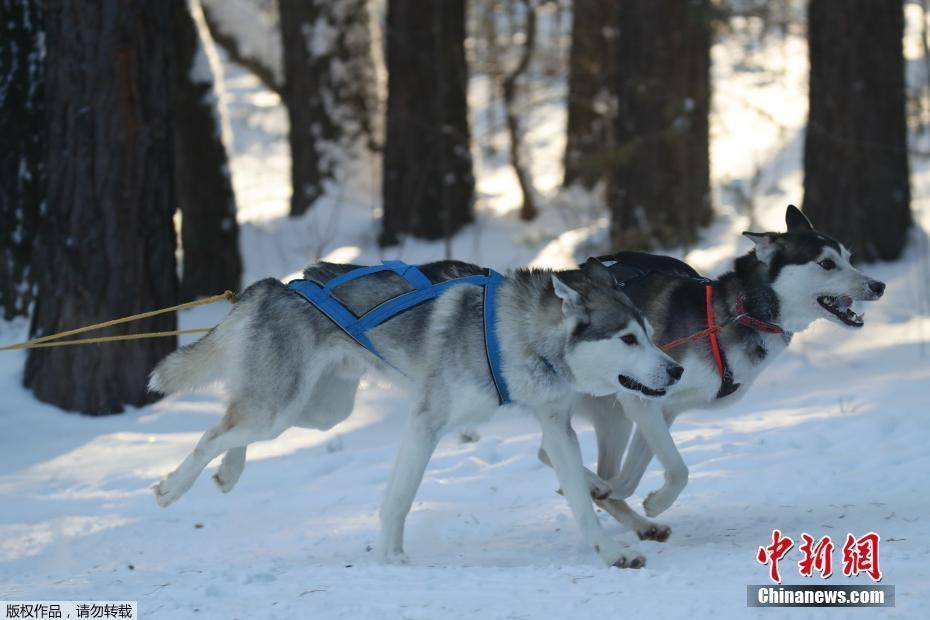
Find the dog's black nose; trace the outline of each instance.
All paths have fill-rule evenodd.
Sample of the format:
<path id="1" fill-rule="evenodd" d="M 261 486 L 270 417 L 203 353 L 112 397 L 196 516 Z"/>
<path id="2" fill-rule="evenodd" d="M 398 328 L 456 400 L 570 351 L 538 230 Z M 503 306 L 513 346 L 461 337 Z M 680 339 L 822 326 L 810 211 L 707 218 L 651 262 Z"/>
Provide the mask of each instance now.
<path id="1" fill-rule="evenodd" d="M 679 365 L 667 366 L 667 374 L 671 377 L 677 382 L 682 376 L 685 369 Z"/>
<path id="2" fill-rule="evenodd" d="M 869 282 L 869 289 L 878 297 L 882 296 L 886 286 L 884 282 L 873 280 Z"/>

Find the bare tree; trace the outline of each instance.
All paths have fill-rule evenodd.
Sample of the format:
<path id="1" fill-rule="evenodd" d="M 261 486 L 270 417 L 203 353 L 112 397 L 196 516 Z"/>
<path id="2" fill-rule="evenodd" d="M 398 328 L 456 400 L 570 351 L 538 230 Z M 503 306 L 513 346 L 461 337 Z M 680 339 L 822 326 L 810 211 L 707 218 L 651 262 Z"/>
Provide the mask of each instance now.
<path id="1" fill-rule="evenodd" d="M 610 84 L 614 77 L 617 25 L 617 3 L 598 0 L 575 0 L 572 4 L 572 21 L 567 112 L 568 116 L 563 185 L 568 186 L 576 182 L 591 189 L 600 179 L 607 177 L 606 162 L 614 137 L 611 133 L 616 106 Z"/>
<path id="2" fill-rule="evenodd" d="M 48 121 L 48 180 L 47 217 L 43 218 L 34 260 L 39 289 L 30 332 L 33 337 L 177 303 L 172 152 L 171 105 L 172 21 L 176 2 L 150 2 L 146 0 L 46 0 L 46 94 Z M 125 405 L 142 405 L 154 399 L 146 388 L 149 371 L 177 345 L 174 337 L 90 346 L 29 350 L 23 382 L 39 399 L 66 409 L 94 414 L 119 413 Z M 168 313 L 131 327 L 148 331 L 175 329 L 176 317 Z"/>
<path id="3" fill-rule="evenodd" d="M 279 0 L 284 51 L 285 96 L 290 122 L 290 141 L 292 161 L 292 184 L 291 215 L 304 214 L 324 192 L 326 183 L 336 180 L 337 175 L 358 153 L 358 149 L 370 146 L 367 142 L 372 134 L 374 76 L 368 0 Z"/>
<path id="4" fill-rule="evenodd" d="M 508 131 L 510 138 L 510 159 L 519 183 L 523 198 L 520 210 L 520 218 L 528 221 L 537 217 L 532 179 L 521 154 L 522 140 L 516 103 L 518 81 L 528 68 L 531 60 L 536 42 L 537 19 L 536 10 L 532 0 L 520 0 L 525 12 L 524 41 L 518 61 L 514 69 L 503 78 L 502 91 Z"/>
<path id="5" fill-rule="evenodd" d="M 809 6 L 810 108 L 804 155 L 804 209 L 817 225 L 855 248 L 857 258 L 867 261 L 896 259 L 903 251 L 911 221 L 906 119 L 905 66 L 902 44 L 904 28 L 902 0 L 811 0 Z"/>
<path id="6" fill-rule="evenodd" d="M 380 241 L 382 245 L 397 244 L 402 233 L 430 239 L 447 239 L 473 218 L 474 182 L 466 101 L 467 75 L 464 46 L 465 36 L 465 0 L 444 0 L 440 2 L 418 2 L 414 0 L 389 0 L 387 22 L 388 99 L 383 184 L 384 209 Z"/>
<path id="7" fill-rule="evenodd" d="M 0 0 L 0 75 L 0 191 L 0 274 L 0 306 L 4 320 L 27 315 L 33 296 L 34 271 L 30 267 L 36 230 L 45 194 L 45 169 L 44 36 L 42 3 L 37 0 Z"/>
<path id="8" fill-rule="evenodd" d="M 712 214 L 710 189 L 709 140 L 711 12 L 709 0 L 620 0 L 615 82 L 618 111 L 615 126 L 615 148 L 610 155 L 612 172 L 608 187 L 608 200 L 612 215 L 611 238 L 616 247 L 632 249 L 695 243 L 700 227 L 709 223 Z"/>
<path id="9" fill-rule="evenodd" d="M 241 284 L 242 266 L 238 245 L 239 230 L 236 218 L 236 205 L 224 139 L 225 111 L 219 98 L 222 91 L 221 67 L 214 51 L 198 0 L 174 0 L 178 5 L 175 10 L 174 42 L 176 55 L 173 79 L 174 144 L 175 154 L 174 162 L 177 202 L 182 214 L 181 238 L 184 251 L 180 297 L 184 299 L 212 295 L 227 289 L 236 290 Z"/>

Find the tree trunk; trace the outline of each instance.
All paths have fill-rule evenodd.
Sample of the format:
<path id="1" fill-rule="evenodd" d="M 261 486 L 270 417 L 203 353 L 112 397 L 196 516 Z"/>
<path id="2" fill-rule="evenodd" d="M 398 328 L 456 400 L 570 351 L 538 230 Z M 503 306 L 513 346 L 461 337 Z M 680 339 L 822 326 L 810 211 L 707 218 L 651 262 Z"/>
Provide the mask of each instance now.
<path id="1" fill-rule="evenodd" d="M 819 228 L 855 248 L 857 258 L 865 261 L 894 259 L 900 256 L 907 240 L 907 230 L 911 223 L 905 100 L 905 64 L 902 45 L 904 23 L 902 0 L 811 0 L 809 7 L 810 108 L 804 155 L 804 210 Z"/>
<path id="2" fill-rule="evenodd" d="M 524 33 L 525 38 L 517 65 L 503 80 L 502 89 L 502 96 L 505 109 L 506 124 L 510 138 L 510 158 L 523 198 L 519 214 L 520 218 L 525 221 L 531 221 L 537 216 L 538 211 L 535 205 L 535 190 L 533 186 L 532 177 L 527 164 L 523 159 L 522 133 L 519 124 L 518 112 L 515 102 L 519 80 L 529 67 L 536 43 L 537 18 L 536 9 L 531 0 L 522 0 L 523 9 L 526 14 Z M 513 30 L 517 29 L 514 23 Z"/>
<path id="3" fill-rule="evenodd" d="M 644 249 L 674 245 L 688 245 L 696 242 L 700 226 L 708 224 L 712 215 L 709 173 L 709 137 L 711 10 L 708 0 L 621 0 L 618 5 L 617 76 L 616 80 L 618 108 L 615 132 L 616 147 L 610 155 L 613 172 L 610 179 L 608 199 L 612 213 L 611 235 L 615 248 Z"/>
<path id="4" fill-rule="evenodd" d="M 383 180 L 384 211 L 380 241 L 384 246 L 398 243 L 400 235 L 405 233 L 428 239 L 447 239 L 473 219 L 474 182 L 466 101 L 467 73 L 464 49 L 465 27 L 465 0 L 444 0 L 440 2 L 418 2 L 414 0 L 389 0 L 387 22 L 388 105 Z"/>
<path id="5" fill-rule="evenodd" d="M 611 134 L 616 103 L 608 83 L 614 78 L 617 26 L 617 4 L 602 0 L 575 0 L 572 4 L 572 23 L 569 74 L 567 140 L 564 161 L 564 187 L 577 183 L 589 188 L 608 175 L 606 160 L 615 136 Z"/>
<path id="6" fill-rule="evenodd" d="M 33 337 L 178 303 L 173 219 L 174 193 L 170 107 L 173 2 L 152 2 L 144 0 L 47 0 L 46 98 L 48 109 L 48 215 L 41 224 L 35 262 L 39 290 L 30 333 Z M 155 399 L 146 389 L 147 376 L 157 362 L 176 347 L 175 337 L 105 344 L 29 350 L 23 382 L 41 400 L 63 408 L 93 414 L 117 413 L 127 404 L 139 406 Z M 174 330 L 176 316 L 169 314 L 134 323 L 115 332 Z"/>
<path id="7" fill-rule="evenodd" d="M 34 272 L 29 268 L 41 206 L 45 197 L 45 135 L 43 14 L 40 0 L 0 0 L 0 75 L 0 223 L 0 307 L 4 320 L 27 315 L 33 299 Z"/>
<path id="8" fill-rule="evenodd" d="M 223 90 L 221 69 L 210 39 L 198 0 L 171 0 L 175 2 L 173 99 L 175 156 L 174 165 L 177 203 L 182 213 L 183 276 L 181 282 L 181 298 L 185 300 L 240 288 L 242 265 L 239 252 L 236 206 L 223 137 L 225 130 L 224 108 L 219 98 Z"/>
<path id="9" fill-rule="evenodd" d="M 203 0 L 202 9 L 212 39 L 225 50 L 231 60 L 247 69 L 269 89 L 283 96 L 283 68 L 280 23 L 276 0 Z"/>
<path id="10" fill-rule="evenodd" d="M 368 0 L 280 0 L 281 29 L 284 54 L 285 97 L 290 123 L 290 141 L 292 161 L 292 183 L 291 216 L 305 213 L 326 190 L 327 183 L 338 181 L 337 175 L 353 162 L 366 138 L 371 135 L 375 79 L 371 47 Z"/>

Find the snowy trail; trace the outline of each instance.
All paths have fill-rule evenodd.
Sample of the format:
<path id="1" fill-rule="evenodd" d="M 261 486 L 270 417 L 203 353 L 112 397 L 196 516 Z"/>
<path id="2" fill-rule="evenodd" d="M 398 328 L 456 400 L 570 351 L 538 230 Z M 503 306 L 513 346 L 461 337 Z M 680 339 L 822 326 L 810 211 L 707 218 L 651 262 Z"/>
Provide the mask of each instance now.
<path id="1" fill-rule="evenodd" d="M 177 504 L 161 510 L 147 488 L 178 463 L 222 413 L 222 388 L 171 397 L 148 407 L 101 419 L 73 416 L 36 402 L 19 386 L 22 352 L 0 356 L 0 599 L 138 599 L 141 618 L 508 618 L 573 617 L 719 618 L 762 615 L 745 607 L 746 585 L 766 583 L 767 571 L 754 558 L 775 527 L 792 536 L 879 532 L 884 583 L 897 586 L 897 608 L 868 611 L 868 617 L 922 618 L 930 604 L 930 356 L 928 316 L 921 315 L 926 241 L 916 234 L 913 248 L 901 263 L 866 268 L 889 285 L 885 299 L 869 308 L 865 328 L 855 333 L 822 323 L 797 338 L 740 403 L 726 410 L 685 414 L 673 431 L 691 471 L 690 485 L 662 520 L 674 529 L 668 543 L 634 542 L 649 560 L 643 571 L 606 569 L 581 541 L 553 473 L 535 459 L 540 433 L 533 420 L 504 412 L 479 430 L 480 441 L 464 444 L 449 436 L 438 446 L 408 521 L 406 546 L 412 566 L 380 567 L 371 557 L 378 530 L 377 512 L 408 405 L 406 394 L 373 378 L 365 380 L 353 417 L 330 431 L 290 430 L 277 440 L 250 446 L 246 470 L 234 492 L 224 496 L 210 482 L 215 462 Z M 378 184 L 314 209 L 313 220 L 294 223 L 282 218 L 287 200 L 286 121 L 278 101 L 228 66 L 236 154 L 232 166 L 240 206 L 248 281 L 268 275 L 284 277 L 322 253 L 334 260 L 377 261 L 370 197 Z M 604 237 L 604 218 L 565 226 L 565 214 L 550 205 L 531 228 L 507 216 L 513 188 L 481 161 L 484 197 L 478 223 L 454 240 L 455 255 L 501 269 L 530 262 L 565 267 Z M 757 152 L 782 153 L 766 165 L 769 187 L 757 208 L 762 227 L 779 226 L 785 203 L 800 197 L 796 142 L 781 150 L 775 133 Z M 747 221 L 721 193 L 718 219 L 687 259 L 708 273 L 718 273 L 735 253 L 748 249 L 738 234 Z M 716 161 L 734 161 L 758 118 L 733 116 L 715 126 Z M 715 46 L 716 79 L 731 81 L 715 113 L 729 114 L 756 89 L 755 81 L 727 73 L 728 48 Z M 914 170 L 915 213 L 924 230 L 930 229 L 930 177 L 923 163 Z M 411 242 L 389 254 L 412 262 L 442 257 L 442 245 Z M 181 328 L 215 324 L 226 310 L 215 305 L 183 313 Z M 863 617 L 863 612 L 782 608 L 778 617 Z M 25 323 L 0 323 L 0 345 L 25 337 Z M 782 564 L 786 583 L 799 583 L 796 547 Z M 555 135 L 561 111 L 543 110 L 539 131 Z M 594 465 L 594 433 L 579 426 L 586 463 Z M 632 504 L 660 484 L 660 473 L 652 466 Z M 609 532 L 633 544 L 635 538 L 599 512 Z M 556 157 L 560 146 L 541 139 L 537 160 Z M 330 236 L 320 237 L 337 207 L 345 207 Z M 795 107 L 784 106 L 786 125 L 804 121 Z M 870 583 L 867 577 L 851 579 L 837 575 L 830 584 Z M 729 179 L 715 175 L 717 192 Z"/>

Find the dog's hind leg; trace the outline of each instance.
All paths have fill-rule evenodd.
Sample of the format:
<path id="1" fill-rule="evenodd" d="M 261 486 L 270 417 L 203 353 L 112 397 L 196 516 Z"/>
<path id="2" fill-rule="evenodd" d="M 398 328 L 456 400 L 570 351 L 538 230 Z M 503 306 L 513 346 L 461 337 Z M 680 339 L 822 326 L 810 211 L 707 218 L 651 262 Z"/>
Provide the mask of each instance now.
<path id="1" fill-rule="evenodd" d="M 296 426 L 321 430 L 327 430 L 346 419 L 352 412 L 361 374 L 341 374 L 330 371 L 322 374 L 316 383 L 309 398 L 295 421 Z"/>
<path id="2" fill-rule="evenodd" d="M 381 530 L 378 553 L 380 560 L 389 563 L 403 563 L 407 561 L 403 551 L 404 523 L 421 482 L 424 472 L 440 438 L 443 421 L 430 418 L 429 405 L 424 401 L 413 412 L 408 421 L 407 427 L 398 450 L 395 464 L 389 480 L 380 512 Z"/>
<path id="3" fill-rule="evenodd" d="M 197 477 L 210 461 L 227 450 L 242 447 L 253 441 L 267 438 L 250 426 L 241 424 L 235 413 L 235 404 L 231 404 L 229 410 L 220 423 L 204 433 L 194 449 L 174 471 L 153 487 L 158 504 L 165 508 L 178 499 L 190 489 Z"/>
<path id="4" fill-rule="evenodd" d="M 213 481 L 223 493 L 228 493 L 237 483 L 244 469 L 246 458 L 247 446 L 239 446 L 227 450 L 216 473 L 212 477 Z"/>

